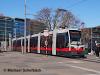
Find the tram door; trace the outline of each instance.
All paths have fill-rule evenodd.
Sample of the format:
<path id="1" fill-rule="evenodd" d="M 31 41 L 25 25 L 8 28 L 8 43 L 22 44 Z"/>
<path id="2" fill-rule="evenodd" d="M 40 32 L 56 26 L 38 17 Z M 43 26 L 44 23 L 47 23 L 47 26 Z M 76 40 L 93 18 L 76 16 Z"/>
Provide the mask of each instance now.
<path id="1" fill-rule="evenodd" d="M 30 52 L 37 53 L 38 45 L 38 37 L 32 37 L 30 40 Z"/>
<path id="2" fill-rule="evenodd" d="M 45 54 L 52 55 L 52 34 L 48 35 L 50 36 L 44 37 L 46 36 L 41 36 L 40 39 L 40 52 L 41 54 Z"/>
<path id="3" fill-rule="evenodd" d="M 69 50 L 68 46 L 69 40 L 68 33 L 59 33 L 57 34 L 56 43 L 56 49 L 57 55 L 62 55 L 60 56 L 67 54 L 65 53 Z"/>
<path id="4" fill-rule="evenodd" d="M 17 43 L 16 40 L 14 41 L 13 42 L 13 51 L 17 51 L 16 50 Z"/>
<path id="5" fill-rule="evenodd" d="M 21 40 L 17 40 L 16 43 L 16 51 L 21 51 Z"/>

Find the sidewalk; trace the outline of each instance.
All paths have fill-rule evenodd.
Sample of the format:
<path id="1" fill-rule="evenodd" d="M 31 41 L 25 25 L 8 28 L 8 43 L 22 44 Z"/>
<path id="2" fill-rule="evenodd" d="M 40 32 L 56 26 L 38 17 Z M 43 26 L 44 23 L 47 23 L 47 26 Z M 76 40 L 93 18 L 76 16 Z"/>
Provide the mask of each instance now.
<path id="1" fill-rule="evenodd" d="M 85 56 L 88 58 L 84 59 L 82 59 L 86 61 L 93 62 L 100 63 L 100 58 L 96 58 L 95 54 L 89 55 L 89 54 Z"/>

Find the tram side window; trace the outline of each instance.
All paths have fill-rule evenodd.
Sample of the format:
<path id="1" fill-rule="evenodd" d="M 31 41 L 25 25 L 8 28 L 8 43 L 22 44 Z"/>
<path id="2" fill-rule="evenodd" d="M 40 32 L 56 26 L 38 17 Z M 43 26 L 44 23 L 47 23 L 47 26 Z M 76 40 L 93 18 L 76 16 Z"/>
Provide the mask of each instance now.
<path id="1" fill-rule="evenodd" d="M 33 47 L 37 47 L 38 39 L 37 37 L 32 37 L 30 42 L 30 46 Z"/>
<path id="2" fill-rule="evenodd" d="M 30 45 L 32 48 L 33 39 L 32 37 L 30 40 Z"/>
<path id="3" fill-rule="evenodd" d="M 66 47 L 65 36 L 66 36 L 65 33 L 59 33 L 58 35 L 57 33 L 56 45 L 57 48 L 62 48 Z"/>
<path id="4" fill-rule="evenodd" d="M 34 46 L 37 47 L 38 43 L 38 37 L 35 37 L 35 39 L 34 43 L 35 41 Z"/>
<path id="5" fill-rule="evenodd" d="M 28 39 L 26 39 L 26 46 L 28 46 Z"/>
<path id="6" fill-rule="evenodd" d="M 24 39 L 22 39 L 22 46 L 24 46 Z"/>
<path id="7" fill-rule="evenodd" d="M 48 40 L 48 47 L 50 47 L 51 49 L 52 45 L 52 35 L 50 35 L 47 40 Z"/>
<path id="8" fill-rule="evenodd" d="M 41 47 L 45 47 L 45 40 L 46 40 L 44 36 L 41 36 L 40 41 L 40 45 Z"/>
<path id="9" fill-rule="evenodd" d="M 18 40 L 17 42 L 17 46 L 21 46 L 21 40 Z"/>
<path id="10" fill-rule="evenodd" d="M 13 46 L 16 46 L 16 41 L 14 41 L 13 44 Z"/>
<path id="11" fill-rule="evenodd" d="M 66 47 L 68 47 L 69 39 L 68 33 L 66 33 L 65 42 L 66 40 Z"/>

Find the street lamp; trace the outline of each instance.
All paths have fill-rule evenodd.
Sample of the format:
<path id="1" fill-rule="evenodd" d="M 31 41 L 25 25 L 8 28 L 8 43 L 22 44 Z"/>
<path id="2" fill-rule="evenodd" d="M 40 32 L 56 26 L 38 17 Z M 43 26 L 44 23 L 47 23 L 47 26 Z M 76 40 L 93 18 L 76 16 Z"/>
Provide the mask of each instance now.
<path id="1" fill-rule="evenodd" d="M 48 30 L 44 30 L 44 35 L 46 39 L 45 41 L 46 51 L 46 57 L 47 55 L 47 50 L 48 42 L 47 37 L 48 39 L 49 34 Z"/>

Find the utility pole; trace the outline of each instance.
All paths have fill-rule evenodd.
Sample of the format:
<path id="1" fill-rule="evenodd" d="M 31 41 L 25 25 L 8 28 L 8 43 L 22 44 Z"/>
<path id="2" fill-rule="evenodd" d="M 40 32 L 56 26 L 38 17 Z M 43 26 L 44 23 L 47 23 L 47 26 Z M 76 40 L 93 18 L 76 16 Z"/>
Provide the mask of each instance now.
<path id="1" fill-rule="evenodd" d="M 25 18 L 24 23 L 24 51 L 26 54 L 26 0 L 24 0 L 24 14 Z"/>
<path id="2" fill-rule="evenodd" d="M 7 43 L 6 32 L 7 32 L 6 29 L 6 16 L 5 18 L 5 51 L 7 51 Z"/>
<path id="3" fill-rule="evenodd" d="M 91 53 L 92 51 L 92 26 L 91 28 Z"/>

